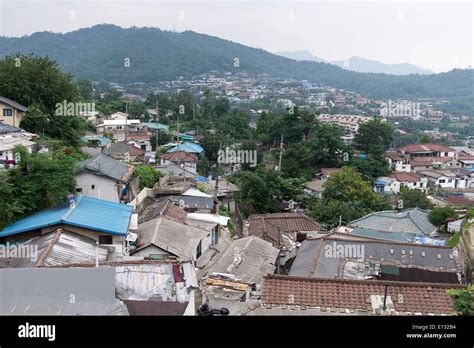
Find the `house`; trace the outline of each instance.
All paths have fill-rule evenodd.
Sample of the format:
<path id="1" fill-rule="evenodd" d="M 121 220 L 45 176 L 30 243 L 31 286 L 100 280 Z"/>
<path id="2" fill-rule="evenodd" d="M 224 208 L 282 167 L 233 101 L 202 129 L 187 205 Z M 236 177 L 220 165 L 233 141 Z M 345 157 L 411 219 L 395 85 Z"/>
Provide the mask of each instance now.
<path id="1" fill-rule="evenodd" d="M 167 152 L 170 153 L 181 151 L 188 152 L 186 153 L 200 154 L 205 150 L 198 144 L 193 143 L 189 142 L 184 142 L 186 143 L 176 145 L 176 146 L 168 150 Z"/>
<path id="2" fill-rule="evenodd" d="M 233 241 L 231 245 L 219 256 L 213 262 L 200 282 L 200 287 L 202 294 L 202 303 L 214 309 L 228 308 L 231 315 L 240 307 L 242 302 L 245 302 L 259 292 L 259 289 L 264 277 L 275 272 L 276 265 L 279 252 L 272 244 L 254 236 L 251 236 Z"/>
<path id="3" fill-rule="evenodd" d="M 209 213 L 213 212 L 215 204 L 214 199 L 212 196 L 207 197 L 203 196 L 192 196 L 183 194 L 178 196 L 168 196 L 167 198 L 184 210 L 189 213 Z"/>
<path id="4" fill-rule="evenodd" d="M 81 141 L 84 143 L 89 147 L 95 148 L 99 148 L 101 151 L 106 149 L 110 147 L 112 142 L 109 138 L 99 135 L 86 135 L 81 138 Z"/>
<path id="5" fill-rule="evenodd" d="M 170 163 L 169 164 L 161 165 L 157 165 L 156 164 L 155 169 L 166 174 L 168 177 L 180 179 L 195 179 L 197 176 L 197 174 L 187 170 L 187 169 L 176 164 Z"/>
<path id="6" fill-rule="evenodd" d="M 393 172 L 387 177 L 381 177 L 377 178 L 374 182 L 374 192 L 379 193 L 391 193 L 396 194 L 400 193 L 402 188 L 417 189 L 427 193 L 428 187 L 428 179 L 420 173 L 397 172 Z"/>
<path id="7" fill-rule="evenodd" d="M 79 195 L 72 198 L 69 203 L 59 205 L 36 213 L 18 221 L 4 228 L 0 233 L 0 240 L 11 241 L 15 241 L 29 239 L 50 233 L 55 232 L 59 229 L 63 231 L 75 233 L 94 240 L 100 244 L 109 245 L 111 254 L 119 255 L 123 255 L 123 247 L 125 243 L 125 238 L 129 232 L 131 225 L 132 213 L 133 207 L 128 205 L 120 204 Z"/>
<path id="8" fill-rule="evenodd" d="M 18 244 L 10 244 L 9 248 L 12 252 L 6 253 L 0 257 L 0 268 L 22 268 L 41 267 L 65 265 L 73 263 L 88 263 L 93 264 L 107 261 L 109 250 L 105 245 L 96 246 L 96 240 L 72 232 L 64 231 L 58 228 L 55 232 L 44 234 L 22 242 Z M 23 251 L 15 254 L 15 257 L 11 257 L 12 253 L 14 249 Z"/>
<path id="9" fill-rule="evenodd" d="M 181 195 L 185 192 L 191 187 L 195 186 L 195 182 L 190 178 L 189 179 L 183 178 L 178 178 L 167 175 L 167 176 L 161 178 L 155 185 L 153 189 L 157 197 L 160 197 L 172 195 Z"/>
<path id="10" fill-rule="evenodd" d="M 401 172 L 407 172 L 407 173 L 411 172 L 411 166 L 408 158 L 399 154 L 395 152 L 387 152 L 384 154 L 384 158 L 389 162 L 389 167 L 392 171 Z"/>
<path id="11" fill-rule="evenodd" d="M 193 174 L 197 174 L 197 158 L 196 154 L 183 151 L 175 151 L 177 152 L 168 153 L 161 155 L 160 158 L 161 165 L 167 165 L 172 164 L 176 165 Z"/>
<path id="12" fill-rule="evenodd" d="M 131 201 L 138 194 L 139 184 L 139 177 L 132 178 L 134 166 L 127 164 L 101 153 L 94 157 L 78 163 L 78 170 L 76 174 L 76 192 L 78 194 L 114 202 Z"/>
<path id="13" fill-rule="evenodd" d="M 400 232 L 413 233 L 420 236 L 436 236 L 436 227 L 428 219 L 428 211 L 417 208 L 400 211 L 383 211 L 372 213 L 353 221 L 348 224 L 349 227 L 354 228 L 363 228 L 386 232 Z"/>
<path id="14" fill-rule="evenodd" d="M 315 179 L 319 179 L 320 180 L 329 178 L 331 175 L 341 171 L 343 169 L 341 168 L 321 168 L 320 171 L 315 174 Z"/>
<path id="15" fill-rule="evenodd" d="M 449 247 L 373 240 L 342 238 L 331 235 L 318 238 L 308 239 L 302 243 L 288 275 L 295 276 L 320 278 L 353 279 L 367 280 L 371 279 L 375 281 L 382 280 L 411 281 L 437 283 L 452 283 L 457 284 L 461 283 L 463 275 L 462 263 L 458 250 Z"/>
<path id="16" fill-rule="evenodd" d="M 145 150 L 134 146 L 128 143 L 122 142 L 118 142 L 103 151 L 104 154 L 113 158 L 117 160 L 128 162 L 144 162 Z"/>
<path id="17" fill-rule="evenodd" d="M 140 120 L 114 119 L 109 120 L 103 120 L 103 123 L 96 125 L 97 134 L 112 133 L 114 139 L 118 141 L 126 141 L 129 135 L 139 133 L 145 129 L 140 125 Z"/>
<path id="18" fill-rule="evenodd" d="M 109 118 L 109 119 L 114 120 L 127 120 L 129 115 L 129 114 L 121 112 L 117 112 L 115 113 L 110 115 Z"/>
<path id="19" fill-rule="evenodd" d="M 32 141 L 21 138 L 9 137 L 0 137 L 0 168 L 4 168 L 7 169 L 16 164 L 14 150 L 16 146 L 21 146 L 25 147 L 28 153 L 32 153 L 36 143 Z"/>
<path id="20" fill-rule="evenodd" d="M 456 174 L 446 170 L 424 170 L 419 172 L 419 173 L 427 178 L 429 182 L 429 186 L 433 187 L 444 188 L 453 188 L 456 181 Z"/>
<path id="21" fill-rule="evenodd" d="M 37 136 L 36 134 L 25 131 L 25 130 L 18 127 L 11 126 L 4 123 L 0 122 L 0 139 L 7 138 L 13 138 L 29 140 Z"/>
<path id="22" fill-rule="evenodd" d="M 315 179 L 305 184 L 305 187 L 304 192 L 308 194 L 317 198 L 322 198 L 322 194 L 324 190 L 324 184 L 326 183 L 327 179 Z"/>
<path id="23" fill-rule="evenodd" d="M 465 168 L 474 168 L 474 155 L 472 154 L 464 153 L 459 154 L 457 158 L 458 163 L 458 167 Z"/>
<path id="24" fill-rule="evenodd" d="M 411 167 L 413 172 L 420 172 L 426 170 L 436 170 L 441 169 L 441 170 L 450 168 L 450 167 L 454 166 L 455 162 L 452 157 L 416 157 L 409 160 Z"/>
<path id="25" fill-rule="evenodd" d="M 443 145 L 437 144 L 410 144 L 398 149 L 399 154 L 405 155 L 411 158 L 422 157 L 447 157 L 454 158 L 456 153 L 455 149 Z"/>
<path id="26" fill-rule="evenodd" d="M 289 260 L 296 256 L 297 247 L 299 243 L 308 237 L 316 236 L 322 229 L 320 225 L 312 219 L 301 213 L 277 213 L 273 214 L 264 214 L 260 215 L 256 214 L 250 216 L 247 223 L 248 228 L 247 235 L 253 235 L 269 242 L 275 247 L 279 249 L 281 253 L 279 260 L 279 265 L 283 266 Z"/>
<path id="27" fill-rule="evenodd" d="M 269 275 L 264 278 L 262 289 L 261 304 L 256 304 L 249 308 L 246 315 L 380 315 L 450 315 L 454 312 L 453 307 L 454 303 L 451 297 L 447 292 L 448 289 L 463 289 L 464 285 L 454 284 L 420 283 L 389 281 L 376 281 L 337 279 L 323 279 L 277 275 Z M 386 293 L 386 310 L 382 309 Z"/>
<path id="28" fill-rule="evenodd" d="M 115 290 L 117 298 L 127 303 L 126 301 L 153 301 L 162 302 L 162 306 L 153 303 L 152 306 L 155 310 L 159 309 L 162 316 L 164 310 L 170 311 L 172 306 L 173 310 L 172 315 L 196 315 L 195 301 L 195 291 L 198 287 L 194 266 L 191 262 L 181 262 L 169 260 L 162 260 L 158 261 L 148 260 L 129 260 L 131 261 L 112 262 L 108 262 L 100 266 L 105 268 L 110 267 L 115 271 Z M 132 310 L 129 315 L 134 315 L 137 307 L 126 305 Z M 179 304 L 186 305 L 183 313 Z M 144 306 L 137 304 L 142 308 Z"/>
<path id="29" fill-rule="evenodd" d="M 173 257 L 183 261 L 187 261 L 196 262 L 201 256 L 212 244 L 210 231 L 194 227 L 166 216 L 161 216 L 139 225 L 137 233 L 139 237 L 137 247 L 129 252 L 135 257 L 141 257 L 158 260 Z"/>
<path id="30" fill-rule="evenodd" d="M 20 123 L 28 110 L 28 108 L 16 102 L 5 97 L 0 96 L 0 122 L 1 122 L 7 125 L 15 127 L 19 127 Z"/>

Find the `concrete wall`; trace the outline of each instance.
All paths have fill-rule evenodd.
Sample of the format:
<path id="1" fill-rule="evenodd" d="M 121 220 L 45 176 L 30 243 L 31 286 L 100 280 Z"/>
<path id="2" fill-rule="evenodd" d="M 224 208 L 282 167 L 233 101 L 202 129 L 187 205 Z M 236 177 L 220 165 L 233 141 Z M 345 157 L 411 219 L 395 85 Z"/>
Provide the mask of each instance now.
<path id="1" fill-rule="evenodd" d="M 83 173 L 76 176 L 76 188 L 82 188 L 82 195 L 94 198 L 111 201 L 116 203 L 120 203 L 120 199 L 119 192 L 121 192 L 123 186 L 121 184 L 117 184 L 114 180 L 104 177 L 89 173 Z M 94 188 L 91 186 L 94 185 Z"/>

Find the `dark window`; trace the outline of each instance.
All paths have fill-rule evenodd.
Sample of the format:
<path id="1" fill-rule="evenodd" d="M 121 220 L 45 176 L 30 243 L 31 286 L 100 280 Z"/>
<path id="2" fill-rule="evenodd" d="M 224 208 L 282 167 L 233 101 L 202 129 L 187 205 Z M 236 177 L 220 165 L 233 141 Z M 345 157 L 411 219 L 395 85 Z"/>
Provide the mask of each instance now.
<path id="1" fill-rule="evenodd" d="M 76 188 L 76 193 L 82 193 L 82 188 Z"/>
<path id="2" fill-rule="evenodd" d="M 13 114 L 13 109 L 3 109 L 3 116 L 12 116 Z"/>
<path id="3" fill-rule="evenodd" d="M 112 244 L 112 236 L 106 235 L 103 235 L 99 236 L 99 244 Z"/>
<path id="4" fill-rule="evenodd" d="M 95 185 L 91 185 L 91 189 L 95 189 Z"/>
<path id="5" fill-rule="evenodd" d="M 201 256 L 202 252 L 202 245 L 200 241 L 199 243 L 196 250 L 196 259 L 197 259 Z"/>

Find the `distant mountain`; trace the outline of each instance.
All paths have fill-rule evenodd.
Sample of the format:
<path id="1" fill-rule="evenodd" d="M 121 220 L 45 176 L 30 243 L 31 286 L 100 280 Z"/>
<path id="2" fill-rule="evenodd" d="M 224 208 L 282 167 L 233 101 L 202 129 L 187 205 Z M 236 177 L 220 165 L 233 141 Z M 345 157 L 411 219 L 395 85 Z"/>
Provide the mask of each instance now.
<path id="1" fill-rule="evenodd" d="M 386 64 L 375 60 L 371 60 L 359 57 L 354 56 L 345 60 L 335 61 L 329 62 L 339 66 L 344 69 L 358 72 L 371 73 L 380 73 L 396 75 L 423 74 L 433 74 L 434 72 L 430 70 L 421 68 L 417 66 L 408 63 L 396 64 Z"/>
<path id="2" fill-rule="evenodd" d="M 26 54 L 46 55 L 57 61 L 64 70 L 72 73 L 76 78 L 123 83 L 136 82 L 155 82 L 159 80 L 171 80 L 181 76 L 187 78 L 214 70 L 255 73 L 266 73 L 271 76 L 309 81 L 327 86 L 354 91 L 371 98 L 386 99 L 423 97 L 442 98 L 457 98 L 461 100 L 473 98 L 472 89 L 474 78 L 472 69 L 456 70 L 441 74 L 397 76 L 393 75 L 360 73 L 346 70 L 331 64 L 306 61 L 296 61 L 267 52 L 215 37 L 188 31 L 177 33 L 148 27 L 140 28 L 135 27 L 124 29 L 114 25 L 97 25 L 93 27 L 82 29 L 65 34 L 41 32 L 19 38 L 0 37 L 0 57 L 18 52 Z"/>
<path id="3" fill-rule="evenodd" d="M 294 51 L 290 52 L 288 51 L 280 52 L 276 52 L 275 54 L 280 56 L 299 61 L 305 61 L 322 62 L 326 62 L 325 60 L 316 56 L 315 56 L 310 52 L 306 50 L 296 50 L 298 51 Z"/>

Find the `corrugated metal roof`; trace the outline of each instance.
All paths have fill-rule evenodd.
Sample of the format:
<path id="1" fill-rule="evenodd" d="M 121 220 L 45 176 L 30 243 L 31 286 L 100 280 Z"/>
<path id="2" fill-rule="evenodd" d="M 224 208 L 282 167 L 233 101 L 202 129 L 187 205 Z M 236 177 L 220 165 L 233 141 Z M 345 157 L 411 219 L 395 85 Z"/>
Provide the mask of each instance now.
<path id="1" fill-rule="evenodd" d="M 108 253 L 108 248 L 101 246 L 97 246 L 95 240 L 74 233 L 58 231 L 39 236 L 18 244 L 9 247 L 22 248 L 26 257 L 0 257 L 0 268 L 25 268 L 43 266 L 63 265 L 77 263 L 88 263 L 93 264 L 96 260 L 96 248 L 98 251 L 98 256 L 99 262 L 103 262 L 107 261 Z M 34 255 L 26 255 L 26 250 L 37 251 Z"/>
<path id="2" fill-rule="evenodd" d="M 21 129 L 19 128 L 8 125 L 1 122 L 0 123 L 0 134 L 8 133 L 12 133 L 21 132 Z"/>
<path id="3" fill-rule="evenodd" d="M 16 222 L 8 226 L 0 233 L 0 237 L 7 236 L 55 225 L 62 224 L 74 226 L 111 234 L 125 236 L 127 233 L 132 213 L 133 207 L 128 205 L 116 203 L 84 196 L 77 196 L 75 208 L 70 208 L 69 204 L 65 204 L 39 212 Z"/>
<path id="4" fill-rule="evenodd" d="M 204 149 L 199 145 L 194 143 L 186 142 L 187 143 L 180 144 L 166 152 L 171 153 L 179 151 L 184 151 L 190 153 L 200 153 L 204 151 Z"/>

